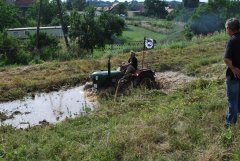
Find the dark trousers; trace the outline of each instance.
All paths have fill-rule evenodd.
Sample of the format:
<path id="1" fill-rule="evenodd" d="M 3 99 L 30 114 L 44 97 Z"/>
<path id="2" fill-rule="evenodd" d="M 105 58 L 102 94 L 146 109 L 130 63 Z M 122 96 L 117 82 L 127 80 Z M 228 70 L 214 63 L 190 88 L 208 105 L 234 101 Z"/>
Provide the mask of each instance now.
<path id="1" fill-rule="evenodd" d="M 228 111 L 226 117 L 226 125 L 235 124 L 237 121 L 237 115 L 240 111 L 240 80 L 235 80 L 228 77 L 226 81 L 227 92 L 228 102 Z"/>

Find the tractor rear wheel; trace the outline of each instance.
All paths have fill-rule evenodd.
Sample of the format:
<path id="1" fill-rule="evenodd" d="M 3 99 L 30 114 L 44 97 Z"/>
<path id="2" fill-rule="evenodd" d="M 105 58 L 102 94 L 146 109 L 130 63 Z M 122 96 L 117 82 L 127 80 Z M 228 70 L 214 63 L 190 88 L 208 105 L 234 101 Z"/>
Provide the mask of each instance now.
<path id="1" fill-rule="evenodd" d="M 156 84 L 154 76 L 148 73 L 147 73 L 143 75 L 136 79 L 138 79 L 137 81 L 137 85 L 143 87 L 147 87 L 148 89 L 152 89 L 156 87 Z"/>

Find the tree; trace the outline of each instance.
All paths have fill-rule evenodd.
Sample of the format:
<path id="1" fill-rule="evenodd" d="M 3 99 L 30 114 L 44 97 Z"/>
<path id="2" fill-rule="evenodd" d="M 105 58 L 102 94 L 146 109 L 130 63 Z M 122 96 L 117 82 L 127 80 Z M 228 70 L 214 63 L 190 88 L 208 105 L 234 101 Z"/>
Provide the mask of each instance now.
<path id="1" fill-rule="evenodd" d="M 103 32 L 102 35 L 104 38 L 104 44 L 109 43 L 113 43 L 113 39 L 112 36 L 116 34 L 116 36 L 117 36 L 121 35 L 125 25 L 124 21 L 120 18 L 119 17 L 112 14 L 109 14 L 105 12 L 99 17 L 99 20 L 98 20 Z"/>
<path id="2" fill-rule="evenodd" d="M 209 0 L 209 3 L 205 4 L 206 5 L 201 5 L 197 8 L 196 8 L 191 17 L 188 23 L 188 25 L 192 32 L 196 34 L 206 34 L 211 33 L 224 29 L 225 25 L 225 21 L 230 17 L 239 17 L 240 15 L 239 13 L 240 1 L 222 0 Z"/>
<path id="3" fill-rule="evenodd" d="M 72 10 L 73 8 L 71 1 L 72 0 L 66 0 L 66 2 L 63 2 L 63 6 L 68 10 Z"/>
<path id="4" fill-rule="evenodd" d="M 64 37 L 65 43 L 68 49 L 70 47 L 68 42 L 67 33 L 68 28 L 67 27 L 66 23 L 64 22 L 62 8 L 61 1 L 60 0 L 56 0 L 57 2 L 57 3 L 59 14 L 61 24 Z"/>
<path id="5" fill-rule="evenodd" d="M 72 12 L 70 19 L 70 30 L 69 35 L 72 40 L 76 40 L 80 48 L 86 49 L 91 51 L 92 53 L 94 48 L 100 47 L 104 47 L 106 43 L 112 43 L 112 37 L 114 34 L 119 35 L 121 34 L 124 26 L 124 21 L 120 18 L 116 16 L 107 13 L 103 13 L 100 17 L 95 17 L 95 9 L 93 8 L 88 8 L 83 15 L 81 15 L 77 12 L 76 11 Z"/>
<path id="6" fill-rule="evenodd" d="M 199 0 L 183 0 L 183 4 L 185 8 L 194 8 L 198 7 L 199 4 Z"/>
<path id="7" fill-rule="evenodd" d="M 167 14 L 167 10 L 166 12 L 165 8 L 167 5 L 164 1 L 158 0 L 145 0 L 144 2 L 145 14 L 148 16 L 153 16 L 161 18 L 165 18 Z"/>
<path id="8" fill-rule="evenodd" d="M 99 35 L 101 35 L 100 26 L 96 22 L 94 19 L 95 15 L 95 10 L 92 8 L 88 8 L 84 15 L 79 15 L 79 13 L 75 11 L 75 12 L 72 13 L 70 22 L 70 26 L 71 26 L 69 35 L 71 39 L 77 39 L 77 42 L 80 48 L 86 49 L 91 51 L 92 52 L 93 52 L 93 48 L 100 43 L 98 40 L 100 38 Z"/>
<path id="9" fill-rule="evenodd" d="M 136 0 L 132 0 L 129 4 L 128 6 L 128 10 L 132 11 L 136 11 L 138 8 L 139 4 Z"/>
<path id="10" fill-rule="evenodd" d="M 115 7 L 116 8 L 112 10 L 115 10 L 111 13 L 118 14 L 126 14 L 126 7 L 124 3 L 120 3 Z"/>
<path id="11" fill-rule="evenodd" d="M 18 14 L 19 10 L 15 7 L 12 5 L 8 4 L 4 2 L 2 1 L 4 0 L 0 0 L 0 23 L 1 21 L 0 26 L 0 31 L 3 31 L 4 28 L 16 27 L 20 27 L 21 25 L 21 23 L 20 23 Z"/>
<path id="12" fill-rule="evenodd" d="M 71 0 L 71 2 L 73 9 L 80 11 L 83 11 L 86 6 L 86 0 Z"/>
<path id="13" fill-rule="evenodd" d="M 42 0 L 42 8 L 41 23 L 44 25 L 49 25 L 56 16 L 57 18 L 59 11 L 57 5 L 57 1 L 55 0 L 49 1 L 51 0 Z M 39 1 L 34 1 L 34 3 L 32 7 L 27 11 L 27 17 L 29 18 L 36 19 L 36 15 L 38 15 L 39 6 L 39 2 L 41 1 L 37 0 Z"/>
<path id="14" fill-rule="evenodd" d="M 229 1 L 230 0 L 209 0 L 208 5 L 211 9 L 216 11 L 217 10 L 222 9 L 222 8 L 227 6 Z"/>

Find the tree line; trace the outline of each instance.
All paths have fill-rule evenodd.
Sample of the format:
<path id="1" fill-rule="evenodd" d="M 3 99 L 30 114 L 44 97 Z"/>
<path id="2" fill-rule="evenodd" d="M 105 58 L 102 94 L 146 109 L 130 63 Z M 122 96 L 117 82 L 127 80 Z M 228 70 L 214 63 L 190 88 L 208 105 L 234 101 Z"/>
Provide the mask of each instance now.
<path id="1" fill-rule="evenodd" d="M 8 37 L 5 31 L 6 28 L 25 27 L 37 26 L 37 17 L 39 9 L 39 1 L 35 1 L 31 8 L 26 11 L 22 11 L 15 6 L 7 3 L 3 0 L 0 0 L 0 65 L 19 63 L 25 64 L 35 60 L 48 60 L 59 58 L 64 60 L 77 57 L 81 57 L 85 55 L 85 53 L 92 52 L 96 48 L 104 48 L 106 44 L 111 44 L 115 38 L 121 34 L 125 25 L 124 20 L 117 15 L 122 14 L 126 14 L 126 10 L 138 10 L 140 6 L 140 3 L 134 0 L 131 2 L 121 2 L 112 12 L 103 12 L 100 16 L 96 16 L 94 6 L 95 5 L 101 4 L 101 1 L 95 1 L 87 2 L 84 0 L 67 0 L 62 3 L 63 18 L 65 26 L 69 26 L 68 35 L 71 41 L 71 50 L 66 53 L 61 53 L 59 45 L 59 40 L 43 33 L 40 34 L 41 40 L 40 44 L 41 48 L 38 54 L 35 53 L 34 46 L 36 43 L 36 35 L 30 35 L 28 40 L 20 41 L 14 38 Z M 239 9 L 240 7 L 240 2 L 231 0 L 211 0 L 207 3 L 200 3 L 199 0 L 185 0 L 181 3 L 177 2 L 167 2 L 163 0 L 144 0 L 144 16 L 153 17 L 171 20 L 183 21 L 186 23 L 185 30 L 186 37 L 190 38 L 196 34 L 207 34 L 222 30 L 224 27 L 225 20 L 230 17 L 240 17 Z M 41 26 L 53 26 L 60 25 L 59 11 L 56 0 L 42 0 L 43 3 L 41 20 Z M 175 9 L 171 12 L 167 14 L 165 7 L 170 6 Z"/>
<path id="2" fill-rule="evenodd" d="M 10 28 L 36 26 L 37 24 L 37 17 L 39 9 L 39 1 L 35 1 L 31 8 L 29 8 L 26 12 L 22 12 L 16 7 L 1 0 L 0 3 L 0 19 L 2 23 L 0 23 L 0 66 L 18 63 L 23 64 L 27 64 L 34 61 L 59 59 L 64 60 L 74 58 L 79 58 L 90 52 L 92 53 L 94 48 L 104 48 L 106 44 L 111 44 L 115 36 L 121 35 L 125 25 L 124 20 L 118 16 L 110 13 L 104 12 L 99 16 L 95 16 L 95 9 L 90 6 L 84 8 L 83 12 L 73 9 L 68 15 L 65 8 L 63 6 L 63 19 L 65 26 L 71 26 L 68 29 L 68 35 L 71 42 L 71 48 L 63 54 L 60 48 L 58 39 L 45 33 L 40 33 L 39 38 L 40 39 L 39 46 L 40 50 L 36 50 L 37 35 L 29 35 L 28 40 L 19 40 L 13 37 L 8 36 L 5 30 L 6 28 Z M 42 14 L 40 21 L 42 26 L 60 25 L 59 10 L 56 1 L 43 0 Z"/>
<path id="3" fill-rule="evenodd" d="M 145 8 L 145 14 L 148 16 L 152 16 L 161 18 L 165 18 L 169 20 L 173 20 L 182 21 L 186 22 L 185 30 L 187 38 L 191 38 L 194 34 L 210 34 L 216 31 L 220 31 L 220 30 L 224 29 L 224 24 L 226 20 L 231 17 L 235 17 L 240 18 L 240 0 L 209 0 L 208 3 L 200 3 L 199 0 L 183 0 L 183 2 L 174 6 L 174 11 L 170 13 L 166 13 L 165 7 L 174 4 L 165 1 L 151 0 L 144 0 Z"/>

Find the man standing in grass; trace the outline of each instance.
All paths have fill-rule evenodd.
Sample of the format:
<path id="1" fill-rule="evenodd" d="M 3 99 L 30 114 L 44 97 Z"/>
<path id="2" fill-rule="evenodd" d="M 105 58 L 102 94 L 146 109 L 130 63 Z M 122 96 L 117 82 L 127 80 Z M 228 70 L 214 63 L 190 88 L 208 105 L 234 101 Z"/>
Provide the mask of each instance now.
<path id="1" fill-rule="evenodd" d="M 237 115 L 239 111 L 240 113 L 240 25 L 239 20 L 235 18 L 232 18 L 227 20 L 225 25 L 226 31 L 230 38 L 227 43 L 226 45 L 224 57 L 224 61 L 228 68 L 227 67 L 226 76 L 227 80 L 226 81 L 227 90 L 228 104 L 228 111 L 226 117 L 226 127 L 228 127 L 232 124 L 235 124 L 237 120 Z"/>

